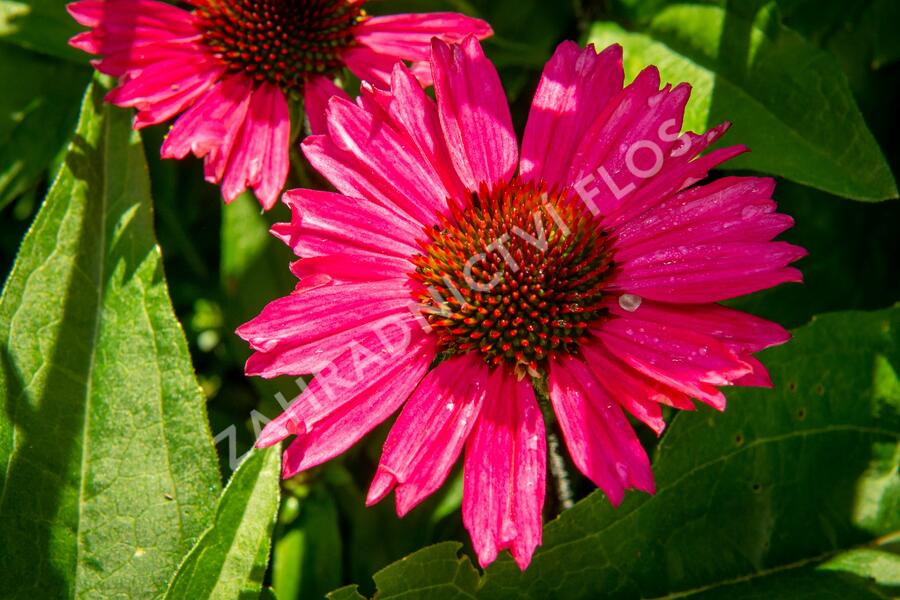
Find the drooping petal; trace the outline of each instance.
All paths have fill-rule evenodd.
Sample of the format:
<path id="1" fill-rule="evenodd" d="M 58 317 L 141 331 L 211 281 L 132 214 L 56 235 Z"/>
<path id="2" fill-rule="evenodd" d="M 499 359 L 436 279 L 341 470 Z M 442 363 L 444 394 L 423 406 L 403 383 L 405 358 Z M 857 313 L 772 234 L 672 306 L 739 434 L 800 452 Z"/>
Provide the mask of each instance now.
<path id="1" fill-rule="evenodd" d="M 354 282 L 322 286 L 294 293 L 269 303 L 257 317 L 238 328 L 236 333 L 256 351 L 248 360 L 245 369 L 248 375 L 257 375 L 268 378 L 284 375 L 302 375 L 315 372 L 319 364 L 330 361 L 358 336 L 380 320 L 403 314 L 411 315 L 408 308 L 411 298 L 407 280 L 405 278 L 363 283 Z"/>
<path id="2" fill-rule="evenodd" d="M 639 316 L 629 316 L 605 321 L 594 333 L 611 353 L 625 363 L 645 375 L 721 410 L 725 407 L 725 397 L 715 386 L 729 386 L 738 379 L 752 372 L 752 367 L 742 360 L 736 352 L 714 338 L 698 332 L 663 323 L 642 320 Z"/>
<path id="3" fill-rule="evenodd" d="M 543 181 L 550 185 L 567 185 L 572 156 L 583 138 L 586 129 L 592 125 L 613 98 L 621 92 L 624 78 L 621 46 L 613 45 L 598 54 L 592 44 L 582 50 L 575 42 L 567 41 L 559 45 L 544 70 L 533 100 L 523 139 L 520 174 L 526 180 Z"/>
<path id="4" fill-rule="evenodd" d="M 550 398 L 570 455 L 580 471 L 605 492 L 612 503 L 617 506 L 624 497 L 625 489 L 634 488 L 650 493 L 655 491 L 649 459 L 620 407 L 607 393 L 584 363 L 572 356 L 565 356 L 551 363 L 548 380 Z"/>
<path id="5" fill-rule="evenodd" d="M 366 339 L 350 347 L 345 355 L 333 363 L 334 368 L 317 376 L 297 402 L 297 412 L 302 418 L 304 406 L 309 406 L 314 414 L 324 413 L 321 417 L 303 419 L 296 428 L 298 436 L 285 452 L 283 474 L 286 478 L 304 470 L 320 464 L 344 452 L 396 411 L 423 377 L 434 358 L 436 350 L 432 339 L 410 322 L 405 324 L 417 328 L 401 334 L 391 329 L 387 335 L 377 340 Z M 261 437 L 258 445 L 274 443 L 291 420 L 278 422 L 274 421 L 266 427 L 273 426 L 273 438 Z M 321 399 L 322 404 L 316 404 L 317 399 Z"/>
<path id="6" fill-rule="evenodd" d="M 528 566 L 534 550 L 541 541 L 541 514 L 545 492 L 546 449 L 543 419 L 530 380 L 517 381 L 513 373 L 501 368 L 493 370 L 488 377 L 487 392 L 481 413 L 466 445 L 464 468 L 463 521 L 470 534 L 481 565 L 485 567 L 495 559 L 499 551 L 509 548 L 522 571 Z"/>
<path id="7" fill-rule="evenodd" d="M 310 126 L 310 130 L 313 135 L 327 133 L 327 124 L 326 113 L 328 102 L 333 95 L 338 97 L 349 100 L 347 93 L 336 85 L 331 79 L 325 76 L 315 76 L 306 80 L 304 87 L 304 110 Z"/>
<path id="8" fill-rule="evenodd" d="M 432 39 L 437 38 L 449 43 L 457 43 L 470 34 L 481 40 L 491 36 L 493 32 L 489 24 L 482 20 L 457 13 L 445 12 L 439 13 L 411 13 L 372 17 L 361 22 L 355 29 L 355 42 L 368 47 L 377 53 L 411 61 L 425 61 L 430 57 Z"/>
<path id="9" fill-rule="evenodd" d="M 586 363 L 598 382 L 605 388 L 609 396 L 614 399 L 630 414 L 648 426 L 659 435 L 664 430 L 665 425 L 660 404 L 673 404 L 672 397 L 681 393 L 664 386 L 632 369 L 610 354 L 601 344 L 585 344 L 581 349 Z M 682 400 L 679 396 L 674 402 Z"/>
<path id="10" fill-rule="evenodd" d="M 226 202 L 231 202 L 248 187 L 252 188 L 263 207 L 268 210 L 274 205 L 286 182 L 289 169 L 290 120 L 287 101 L 282 90 L 273 84 L 266 82 L 259 85 L 253 93 L 241 130 L 234 142 L 222 182 L 222 192 Z"/>
<path id="11" fill-rule="evenodd" d="M 388 256 L 398 258 L 407 258 L 418 252 L 415 241 L 421 234 L 421 226 L 409 219 L 405 219 L 375 203 L 334 193 L 303 189 L 295 189 L 285 193 L 283 199 L 292 212 L 292 222 L 276 224 L 272 229 L 273 234 L 284 242 L 300 257 L 308 257 L 335 254 Z"/>
<path id="12" fill-rule="evenodd" d="M 368 494 L 367 504 L 371 505 L 383 499 L 395 487 L 397 512 L 401 517 L 441 485 L 459 454 L 481 410 L 487 388 L 488 368 L 478 355 L 464 354 L 442 362 L 424 378 L 405 405 L 387 438 L 379 465 Z"/>
<path id="13" fill-rule="evenodd" d="M 133 126 L 139 128 L 163 122 L 182 111 L 207 92 L 225 72 L 223 65 L 201 44 L 202 33 L 191 13 L 169 4 L 152 0 L 86 0 L 66 6 L 69 12 L 77 22 L 91 28 L 69 40 L 72 46 L 101 57 L 92 63 L 101 72 L 121 78 L 120 84 L 107 95 L 107 101 L 120 106 L 133 107 L 139 110 Z"/>
<path id="14" fill-rule="evenodd" d="M 217 151 L 228 154 L 236 132 L 228 126 L 241 123 L 247 110 L 252 92 L 252 82 L 247 77 L 225 77 L 213 87 L 187 111 L 178 118 L 166 137 L 161 149 L 161 157 L 182 159 L 191 152 L 200 159 L 213 152 Z"/>
<path id="15" fill-rule="evenodd" d="M 181 112 L 205 94 L 223 74 L 224 68 L 212 61 L 205 61 L 192 54 L 187 54 L 179 59 L 159 61 L 137 72 L 130 72 L 123 76 L 121 84 L 108 93 L 105 99 L 109 102 L 124 107 L 135 107 L 138 111 L 134 123 L 135 128 L 161 123 Z"/>
<path id="16" fill-rule="evenodd" d="M 360 80 L 381 87 L 387 86 L 393 68 L 398 61 L 398 57 L 388 54 L 382 54 L 364 45 L 358 45 L 349 48 L 343 52 L 342 58 L 348 69 Z"/>
<path id="17" fill-rule="evenodd" d="M 355 40 L 358 44 L 345 51 L 343 58 L 349 69 L 362 80 L 384 88 L 390 83 L 392 71 L 400 60 L 412 61 L 416 66 L 425 64 L 425 68 L 415 68 L 414 72 L 421 85 L 428 86 L 433 83 L 431 71 L 426 62 L 430 56 L 432 38 L 436 37 L 453 44 L 471 33 L 481 40 L 493 34 L 489 25 L 481 20 L 456 13 L 408 13 L 368 18 L 355 28 Z"/>
<path id="18" fill-rule="evenodd" d="M 683 303 L 705 303 L 723 301 L 788 282 L 802 282 L 801 272 L 788 266 L 808 254 L 803 248 L 783 242 L 739 242 L 719 242 L 663 247 L 619 263 L 619 270 L 607 285 L 609 290 L 632 293 L 656 300 Z"/>
<path id="19" fill-rule="evenodd" d="M 128 70 L 144 67 L 151 63 L 157 55 L 174 49 L 180 52 L 194 49 L 195 55 L 202 50 L 195 42 L 200 40 L 202 33 L 191 13 L 167 3 L 150 0 L 83 0 L 67 4 L 66 9 L 76 22 L 91 29 L 72 38 L 69 43 L 74 47 L 103 57 L 94 64 L 102 72 L 115 76 L 124 75 Z"/>
<path id="20" fill-rule="evenodd" d="M 478 191 L 482 183 L 491 188 L 499 183 L 508 181 L 516 170 L 518 155 L 517 143 L 508 105 L 497 71 L 484 54 L 476 38 L 470 36 L 459 45 L 449 45 L 436 39 L 433 43 L 432 67 L 440 121 L 452 160 L 463 182 L 470 191 Z"/>

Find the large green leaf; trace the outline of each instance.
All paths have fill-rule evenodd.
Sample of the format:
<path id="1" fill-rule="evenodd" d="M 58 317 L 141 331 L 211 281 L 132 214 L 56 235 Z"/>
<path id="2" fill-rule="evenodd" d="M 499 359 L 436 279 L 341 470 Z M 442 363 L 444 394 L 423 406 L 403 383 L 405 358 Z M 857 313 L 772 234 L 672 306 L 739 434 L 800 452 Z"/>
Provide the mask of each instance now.
<path id="1" fill-rule="evenodd" d="M 688 81 L 694 88 L 686 115 L 685 128 L 700 131 L 725 120 L 735 124 L 727 140 L 746 144 L 754 151 L 729 163 L 731 168 L 747 168 L 781 176 L 848 198 L 869 201 L 898 197 L 895 181 L 879 147 L 863 119 L 839 64 L 832 56 L 780 24 L 776 10 L 770 5 L 751 15 L 747 9 L 729 8 L 741 3 L 729 2 L 728 7 L 700 4 L 670 4 L 660 10 L 637 32 L 627 32 L 613 23 L 595 23 L 588 38 L 600 47 L 619 42 L 625 49 L 625 70 L 631 77 L 648 64 L 658 65 L 665 81 Z"/>
<path id="2" fill-rule="evenodd" d="M 260 593 L 268 561 L 271 537 L 279 504 L 280 448 L 276 447 L 253 452 L 236 471 L 219 500 L 213 525 L 205 532 L 180 567 L 166 594 L 167 599 L 191 600 L 203 598 L 230 599 L 257 597 Z"/>
<path id="3" fill-rule="evenodd" d="M 184 554 L 207 526 L 220 485 L 202 397 L 195 379 L 183 334 L 172 312 L 154 233 L 147 169 L 139 136 L 130 130 L 128 113 L 102 104 L 103 87 L 95 84 L 86 93 L 78 129 L 57 179 L 26 238 L 0 301 L 0 393 L 4 404 L 0 422 L 0 545 L 5 549 L 0 584 L 5 597 L 39 598 L 76 597 L 159 597 Z"/>
<path id="4" fill-rule="evenodd" d="M 686 597 L 709 598 L 881 598 L 885 592 L 865 577 L 873 577 L 883 585 L 894 585 L 896 560 L 884 552 L 866 561 L 848 558 L 847 550 L 879 546 L 900 529 L 900 307 L 873 313 L 850 312 L 827 315 L 796 331 L 794 342 L 766 352 L 762 360 L 771 368 L 776 390 L 731 389 L 725 414 L 708 410 L 679 414 L 659 446 L 654 466 L 658 490 L 654 496 L 631 493 L 617 510 L 597 491 L 545 527 L 544 542 L 524 574 L 505 555 L 480 579 L 467 557 L 458 558 L 459 544 L 442 544 L 421 551 L 375 575 L 380 598 L 585 598 Z M 334 598 L 354 598 L 352 587 L 335 592 Z"/>
<path id="5" fill-rule="evenodd" d="M 15 85 L 7 85 L 0 97 L 0 208 L 20 194 L 28 190 L 47 170 L 54 158 L 64 149 L 64 145 L 74 130 L 81 93 L 90 75 L 86 68 L 62 62 L 0 42 L 0 81 L 15 81 Z"/>

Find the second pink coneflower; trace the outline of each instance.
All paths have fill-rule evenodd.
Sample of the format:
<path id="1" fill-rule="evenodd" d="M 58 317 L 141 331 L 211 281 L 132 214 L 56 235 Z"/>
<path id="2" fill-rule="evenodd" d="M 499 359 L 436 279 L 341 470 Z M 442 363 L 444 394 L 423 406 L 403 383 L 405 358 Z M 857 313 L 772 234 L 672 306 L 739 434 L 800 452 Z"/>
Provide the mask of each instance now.
<path id="1" fill-rule="evenodd" d="M 304 97 L 306 114 L 314 132 L 322 132 L 325 104 L 330 95 L 342 93 L 331 81 L 344 66 L 363 80 L 386 86 L 393 63 L 400 59 L 413 61 L 416 72 L 428 83 L 428 70 L 421 67 L 428 55 L 431 38 L 436 35 L 452 41 L 472 33 L 484 39 L 492 33 L 486 22 L 453 13 L 402 14 L 370 18 L 363 9 L 364 0 L 192 0 L 190 11 L 157 0 L 83 0 L 67 6 L 74 19 L 91 30 L 73 37 L 71 45 L 101 57 L 93 62 L 98 70 L 121 80 L 107 98 L 112 104 L 136 108 L 135 128 L 165 122 L 180 114 L 161 149 L 164 158 L 182 158 L 191 153 L 203 158 L 207 180 L 221 184 L 224 198 L 228 202 L 250 187 L 265 208 L 272 208 L 285 185 L 289 169 L 289 145 L 293 135 L 288 99 Z"/>

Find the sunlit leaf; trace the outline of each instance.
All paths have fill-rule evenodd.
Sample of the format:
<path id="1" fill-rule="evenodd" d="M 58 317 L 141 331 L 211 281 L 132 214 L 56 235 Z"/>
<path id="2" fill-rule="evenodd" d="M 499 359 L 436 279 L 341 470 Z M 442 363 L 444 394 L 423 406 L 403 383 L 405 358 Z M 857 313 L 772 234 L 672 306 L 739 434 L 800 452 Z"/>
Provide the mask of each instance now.
<path id="1" fill-rule="evenodd" d="M 0 420 L 0 468 L 2 472 L 0 503 L 0 544 L 5 548 L 0 586 L 6 596 L 38 598 L 159 597 L 181 559 L 207 525 L 220 484 L 204 406 L 181 329 L 173 314 L 154 236 L 147 169 L 139 136 L 130 129 L 128 113 L 102 104 L 103 87 L 95 84 L 87 91 L 77 132 L 55 183 L 26 238 L 0 300 L 0 394 L 5 402 Z"/>
<path id="2" fill-rule="evenodd" d="M 702 131 L 722 121 L 732 121 L 733 128 L 725 141 L 747 144 L 753 151 L 728 163 L 729 168 L 745 168 L 782 176 L 838 195 L 859 200 L 875 201 L 898 197 L 895 180 L 880 149 L 864 121 L 839 64 L 830 54 L 817 48 L 780 24 L 777 11 L 770 4 L 755 15 L 739 10 L 713 5 L 672 3 L 653 16 L 639 32 L 628 32 L 609 21 L 594 24 L 588 39 L 600 47 L 619 42 L 624 47 L 626 73 L 632 77 L 647 64 L 657 65 L 666 81 L 691 83 L 694 91 L 685 116 L 685 129 Z"/>
<path id="3" fill-rule="evenodd" d="M 260 594 L 269 556 L 271 537 L 279 502 L 280 448 L 274 447 L 266 450 L 254 452 L 245 460 L 234 474 L 219 500 L 212 526 L 205 532 L 180 567 L 166 594 L 167 599 L 234 598 L 254 597 Z"/>

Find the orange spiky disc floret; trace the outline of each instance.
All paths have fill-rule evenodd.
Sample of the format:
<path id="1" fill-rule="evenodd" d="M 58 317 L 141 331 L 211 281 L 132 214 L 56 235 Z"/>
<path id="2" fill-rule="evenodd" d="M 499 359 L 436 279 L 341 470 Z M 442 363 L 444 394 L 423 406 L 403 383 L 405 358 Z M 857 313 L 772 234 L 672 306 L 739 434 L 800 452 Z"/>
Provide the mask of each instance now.
<path id="1" fill-rule="evenodd" d="M 489 192 L 483 185 L 480 194 L 473 194 L 461 208 L 451 201 L 452 214 L 427 231 L 421 254 L 414 257 L 414 279 L 422 285 L 414 295 L 445 350 L 453 353 L 480 352 L 490 366 L 505 362 L 515 368 L 520 377 L 527 373 L 537 376 L 543 373 L 546 361 L 555 354 L 573 353 L 589 334 L 590 326 L 605 317 L 607 311 L 602 307 L 603 287 L 613 268 L 609 239 L 578 198 L 516 179 Z"/>
<path id="2" fill-rule="evenodd" d="M 353 27 L 366 17 L 360 1 L 334 0 L 205 0 L 197 10 L 204 33 L 206 43 L 218 57 L 235 71 L 242 71 L 260 82 L 267 80 L 272 81 L 288 92 L 300 89 L 308 75 L 335 72 L 342 67 L 341 53 L 353 44 Z"/>

